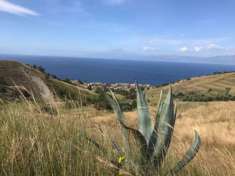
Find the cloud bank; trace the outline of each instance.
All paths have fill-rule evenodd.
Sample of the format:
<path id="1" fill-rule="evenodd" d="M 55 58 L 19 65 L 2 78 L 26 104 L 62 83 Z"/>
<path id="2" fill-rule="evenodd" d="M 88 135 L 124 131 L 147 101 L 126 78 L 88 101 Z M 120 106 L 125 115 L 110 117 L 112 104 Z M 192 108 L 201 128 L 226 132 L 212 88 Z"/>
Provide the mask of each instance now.
<path id="1" fill-rule="evenodd" d="M 32 10 L 19 5 L 17 5 L 7 1 L 8 0 L 0 0 L 0 12 L 4 12 L 16 15 L 20 15 L 23 16 L 28 15 L 33 16 L 37 16 L 40 15 L 36 12 Z"/>

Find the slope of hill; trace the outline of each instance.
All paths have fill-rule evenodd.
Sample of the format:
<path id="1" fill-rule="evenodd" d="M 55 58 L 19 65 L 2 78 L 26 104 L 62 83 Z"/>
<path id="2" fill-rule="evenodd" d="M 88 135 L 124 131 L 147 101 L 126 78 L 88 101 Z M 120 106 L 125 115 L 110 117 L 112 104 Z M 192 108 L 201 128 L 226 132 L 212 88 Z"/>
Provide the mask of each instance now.
<path id="1" fill-rule="evenodd" d="M 227 88 L 231 88 L 230 93 L 235 94 L 235 73 L 225 73 L 221 74 L 217 74 L 208 76 L 197 77 L 190 79 L 192 80 L 181 81 L 173 85 L 173 86 L 176 90 L 176 91 L 180 92 L 182 89 L 187 92 L 194 91 L 206 92 L 207 91 L 210 89 L 210 90 L 220 92 L 224 91 Z"/>
<path id="2" fill-rule="evenodd" d="M 37 69 L 33 68 L 32 66 L 21 63 L 14 61 L 0 61 L 0 98 L 11 100 L 18 98 L 23 94 L 26 98 L 31 97 L 42 100 L 47 103 L 51 103 L 54 98 L 53 94 L 62 98 L 66 96 L 69 97 L 69 96 L 75 99 L 79 99 L 81 97 L 89 98 L 91 99 L 96 96 L 96 94 L 88 90 L 73 85 L 51 77 L 46 73 Z"/>
<path id="3" fill-rule="evenodd" d="M 25 98 L 30 99 L 34 98 L 35 99 L 54 106 L 57 101 L 57 104 L 62 104 L 69 108 L 74 108 L 83 105 L 92 105 L 99 109 L 111 109 L 105 98 L 103 87 L 98 92 L 96 89 L 90 90 L 81 85 L 72 83 L 72 81 L 68 80 L 62 80 L 53 75 L 46 72 L 45 69 L 40 66 L 33 65 L 28 65 L 14 61 L 0 61 L 0 99 L 7 100 L 13 100 Z M 133 108 L 133 104 L 129 101 L 127 97 L 119 98 L 121 104 L 125 106 L 125 110 L 129 110 Z"/>
<path id="4" fill-rule="evenodd" d="M 230 72 L 232 73 L 220 73 L 212 75 L 198 77 L 194 77 L 190 79 L 186 80 L 182 80 L 172 84 L 171 85 L 173 89 L 173 94 L 174 92 L 175 96 L 181 100 L 188 101 L 198 101 L 202 100 L 203 101 L 224 100 L 234 100 L 235 92 L 235 72 Z M 164 90 L 169 87 L 168 84 L 167 86 L 163 86 L 155 88 L 155 87 L 148 90 L 147 93 L 151 103 L 156 104 L 158 100 L 160 93 L 162 89 Z M 194 100 L 189 98 L 195 98 Z"/>
<path id="5" fill-rule="evenodd" d="M 47 101 L 52 101 L 53 97 L 50 90 L 46 84 L 45 81 L 45 75 L 39 71 L 27 65 L 18 62 L 12 61 L 0 61 L 0 89 L 1 87 L 0 96 L 2 98 L 11 99 L 18 98 L 22 94 L 26 97 L 30 97 L 35 96 L 33 97 L 37 99 L 41 99 L 44 101 L 49 102 Z"/>

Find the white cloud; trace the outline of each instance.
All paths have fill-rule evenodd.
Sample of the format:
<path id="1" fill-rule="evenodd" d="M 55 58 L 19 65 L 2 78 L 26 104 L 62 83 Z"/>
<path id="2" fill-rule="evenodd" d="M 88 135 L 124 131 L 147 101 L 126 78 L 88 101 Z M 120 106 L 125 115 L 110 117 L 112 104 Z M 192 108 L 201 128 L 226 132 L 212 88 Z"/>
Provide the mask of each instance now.
<path id="1" fill-rule="evenodd" d="M 177 47 L 179 52 L 185 52 L 193 54 L 199 54 L 212 53 L 210 54 L 219 53 L 225 53 L 231 50 L 230 48 L 223 46 L 222 45 L 212 41 L 206 40 L 188 40 L 190 41 L 185 41 L 181 43 L 181 47 L 180 45 L 172 45 L 173 47 Z"/>
<path id="2" fill-rule="evenodd" d="M 193 50 L 196 52 L 200 52 L 202 49 L 203 48 L 199 46 L 195 46 L 194 48 L 193 46 Z"/>
<path id="3" fill-rule="evenodd" d="M 182 52 L 187 52 L 189 50 L 188 47 L 184 46 L 185 47 L 181 47 L 180 50 Z"/>
<path id="4" fill-rule="evenodd" d="M 7 1 L 8 0 L 0 0 L 0 11 L 13 14 L 18 15 L 26 15 L 37 16 L 40 15 L 36 12 L 32 10 L 19 5 L 17 5 Z"/>
<path id="5" fill-rule="evenodd" d="M 233 41 L 232 42 L 232 38 L 225 37 L 211 38 L 188 38 L 185 36 L 172 36 L 174 37 L 166 36 L 159 36 L 155 35 L 157 36 L 146 36 L 140 39 L 141 43 L 139 44 L 143 46 L 147 46 L 150 48 L 146 48 L 142 47 L 142 51 L 151 50 L 151 48 L 156 48 L 158 49 L 157 54 L 161 53 L 166 54 L 172 53 L 173 54 L 177 54 L 198 55 L 202 56 L 217 55 L 224 55 L 228 54 L 232 52 L 232 48 L 235 48 L 234 46 L 230 46 Z M 228 47 L 229 42 L 230 44 Z"/>
<path id="6" fill-rule="evenodd" d="M 226 50 L 226 48 L 214 43 L 206 43 L 208 44 L 204 44 L 200 46 L 195 46 L 193 47 L 193 51 L 198 52 L 203 51 L 218 50 Z"/>

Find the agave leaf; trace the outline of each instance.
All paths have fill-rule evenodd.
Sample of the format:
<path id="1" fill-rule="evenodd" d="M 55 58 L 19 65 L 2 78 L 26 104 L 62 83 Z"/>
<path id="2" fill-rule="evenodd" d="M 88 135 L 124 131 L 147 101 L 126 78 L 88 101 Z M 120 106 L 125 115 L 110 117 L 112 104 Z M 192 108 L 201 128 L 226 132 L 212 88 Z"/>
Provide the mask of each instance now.
<path id="1" fill-rule="evenodd" d="M 154 128 L 153 132 L 150 138 L 148 150 L 148 155 L 151 157 L 155 149 L 155 147 L 157 140 L 158 121 L 159 121 L 161 113 L 163 108 L 162 91 L 160 93 L 159 103 L 158 103 L 156 116 Z"/>
<path id="2" fill-rule="evenodd" d="M 141 147 L 140 146 L 143 156 L 147 155 L 146 154 L 147 148 L 147 144 L 145 138 L 142 134 L 142 133 L 137 130 L 133 128 L 129 127 L 126 125 L 121 121 L 120 122 L 123 127 L 124 128 L 130 132 L 130 134 L 132 134 L 136 140 L 140 143 Z"/>
<path id="3" fill-rule="evenodd" d="M 128 154 L 130 150 L 129 144 L 128 131 L 126 128 L 124 128 L 122 124 L 124 124 L 124 116 L 123 112 L 122 112 L 116 97 L 115 97 L 114 93 L 110 90 L 110 95 L 111 93 L 112 98 L 108 95 L 106 95 L 106 98 L 110 104 L 113 110 L 116 114 L 117 119 L 121 125 L 121 128 L 123 136 L 123 141 L 125 145 L 128 156 L 130 154 Z"/>
<path id="4" fill-rule="evenodd" d="M 175 167 L 171 170 L 170 171 L 167 176 L 171 176 L 176 174 L 192 160 L 196 155 L 199 150 L 201 144 L 201 140 L 199 135 L 197 131 L 195 131 L 195 138 L 193 143 L 181 160 L 177 163 Z"/>
<path id="5" fill-rule="evenodd" d="M 176 117 L 176 115 L 174 111 L 174 106 L 172 92 L 171 87 L 166 98 L 163 104 L 160 104 L 160 108 L 159 113 L 157 116 L 157 122 L 155 125 L 155 132 L 157 136 L 155 136 L 155 141 L 156 139 L 155 146 L 155 152 L 153 156 L 155 161 L 154 162 L 156 167 L 160 167 L 162 161 L 165 157 L 170 144 L 174 126 Z"/>
<path id="6" fill-rule="evenodd" d="M 116 116 L 119 121 L 123 121 L 124 119 L 124 115 L 120 107 L 117 99 L 113 92 L 110 90 L 111 97 L 108 95 L 106 95 L 106 98 L 111 106 L 113 110 L 116 114 Z"/>
<path id="7" fill-rule="evenodd" d="M 145 140 L 147 141 L 147 145 L 148 144 L 153 131 L 153 127 L 152 122 L 149 111 L 145 96 L 144 92 L 139 88 L 138 84 L 136 85 L 137 91 L 137 108 L 139 120 L 139 130 L 145 138 Z"/>

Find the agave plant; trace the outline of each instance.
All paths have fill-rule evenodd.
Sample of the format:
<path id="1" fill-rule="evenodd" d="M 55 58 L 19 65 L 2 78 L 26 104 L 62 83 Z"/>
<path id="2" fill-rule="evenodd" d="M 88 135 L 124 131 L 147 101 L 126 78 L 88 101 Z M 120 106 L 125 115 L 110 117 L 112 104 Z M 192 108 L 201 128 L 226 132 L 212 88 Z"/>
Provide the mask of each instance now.
<path id="1" fill-rule="evenodd" d="M 124 115 L 114 94 L 111 90 L 110 93 L 112 95 L 107 95 L 107 98 L 114 111 L 116 114 L 117 119 L 120 124 L 122 131 L 125 144 L 125 152 L 128 162 L 132 160 L 130 153 L 129 134 L 133 134 L 131 135 L 134 136 L 135 140 L 139 142 L 140 155 L 138 166 L 142 171 L 145 175 L 152 175 L 159 174 L 160 168 L 166 156 L 171 140 L 175 123 L 176 117 L 176 109 L 173 100 L 172 92 L 171 87 L 164 101 L 162 97 L 162 91 L 160 98 L 155 120 L 155 124 L 153 124 L 149 111 L 145 95 L 141 89 L 138 85 L 136 86 L 137 92 L 137 100 L 138 122 L 138 129 L 134 129 L 130 127 L 126 124 Z M 181 160 L 177 163 L 175 167 L 170 170 L 166 175 L 171 176 L 176 174 L 186 165 L 194 158 L 199 149 L 201 142 L 200 136 L 196 130 L 195 132 L 195 138 L 193 143 Z"/>

